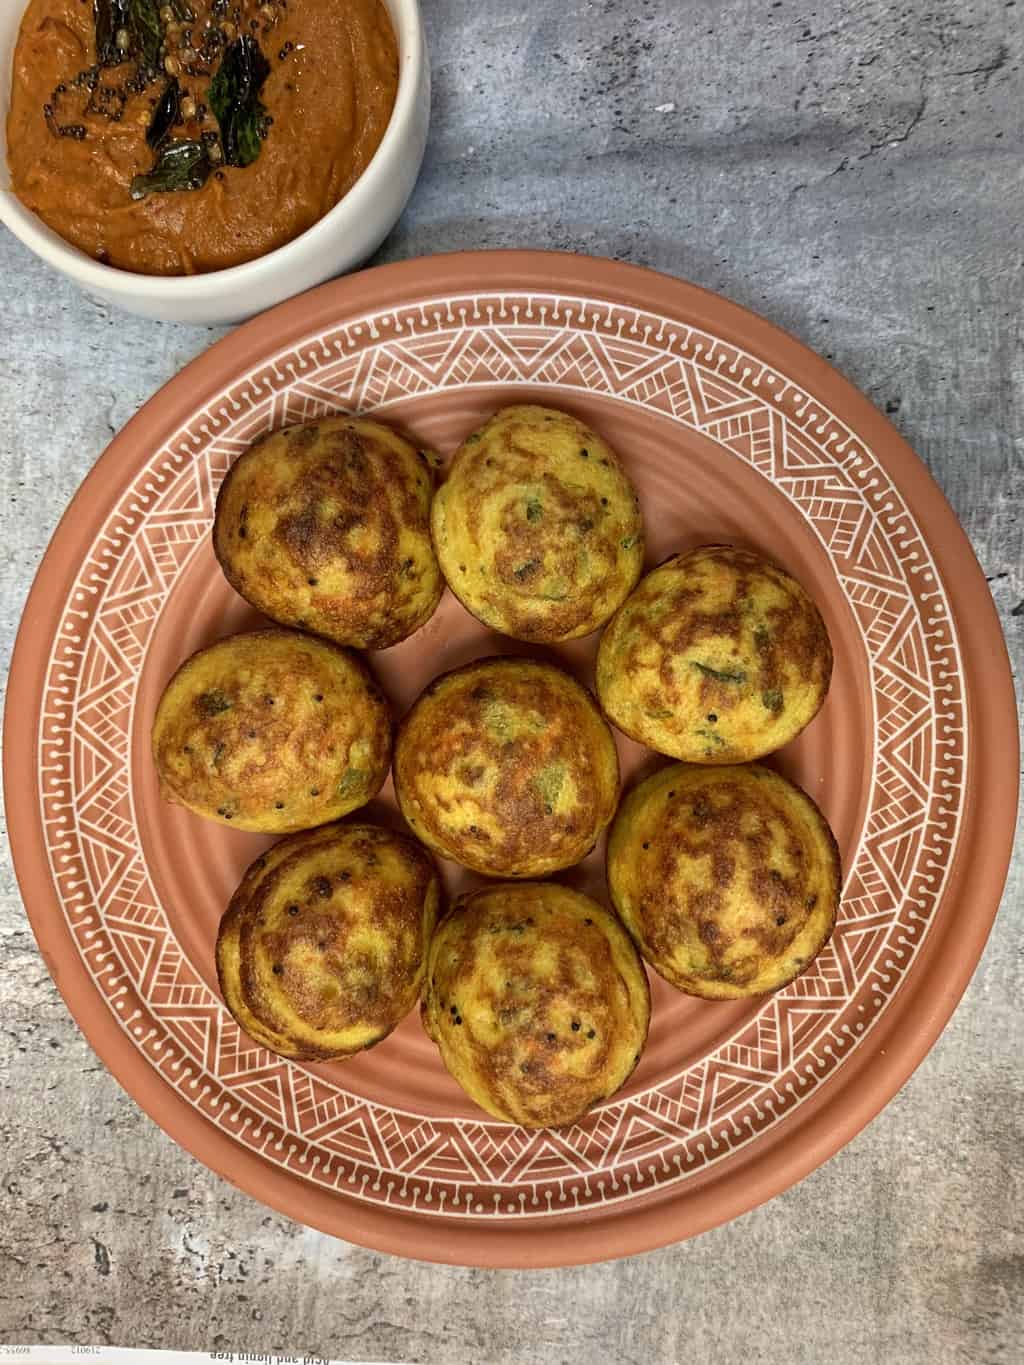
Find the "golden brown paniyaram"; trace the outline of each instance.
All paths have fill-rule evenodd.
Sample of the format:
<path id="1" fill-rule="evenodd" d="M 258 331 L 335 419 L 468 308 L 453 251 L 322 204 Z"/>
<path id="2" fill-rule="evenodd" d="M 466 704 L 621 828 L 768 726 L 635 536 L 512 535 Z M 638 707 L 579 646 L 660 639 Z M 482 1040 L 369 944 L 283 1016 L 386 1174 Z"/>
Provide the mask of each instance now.
<path id="1" fill-rule="evenodd" d="M 439 909 L 440 886 L 431 857 L 416 841 L 397 832 L 367 824 L 336 824 L 296 835 L 273 846 L 249 867 L 221 922 L 216 949 L 218 979 L 226 1004 L 241 1028 L 264 1047 L 295 1060 L 328 1060 L 345 1057 L 380 1042 L 416 1004 L 425 967 L 426 951 Z"/>
<path id="2" fill-rule="evenodd" d="M 725 545 L 712 545 L 672 557 L 643 579 L 606 628 L 599 647 L 596 687 L 604 710 L 617 727 L 632 738 L 668 756 L 700 763 L 732 763 L 762 757 L 789 742 L 814 718 L 826 698 L 832 671 L 832 648 L 819 610 L 805 591 L 784 569 L 749 551 Z"/>
<path id="3" fill-rule="evenodd" d="M 590 693 L 563 670 L 535 660 L 501 657 L 480 660 L 441 676 L 428 686 L 402 721 L 396 738 L 393 774 L 397 801 L 413 832 L 437 852 L 487 876 L 534 877 L 572 865 L 585 856 L 613 816 L 619 793 L 618 759 L 613 736 Z"/>
<path id="4" fill-rule="evenodd" d="M 777 773 L 758 764 L 706 767 L 679 763 L 668 766 L 639 784 L 623 801 L 609 835 L 607 858 L 608 883 L 613 904 L 651 966 L 680 991 L 710 999 L 733 999 L 777 990 L 805 971 L 833 931 L 840 895 L 841 877 L 838 847 L 826 820 L 808 795 Z"/>
<path id="5" fill-rule="evenodd" d="M 333 821 L 371 800 L 385 782 L 391 755 L 391 717 L 389 705 L 360 658 L 323 640 L 294 631 L 271 629 L 229 636 L 189 657 L 169 680 L 158 705 L 152 731 L 152 751 L 163 797 L 208 819 L 255 832 L 284 833 Z"/>
<path id="6" fill-rule="evenodd" d="M 403 640 L 430 619 L 445 586 L 431 543 L 429 521 L 436 455 L 416 446 L 391 427 L 364 417 L 335 416 L 274 432 L 260 439 L 234 462 L 219 491 L 213 533 L 214 551 L 231 586 L 252 605 L 278 623 L 308 630 L 345 646 L 380 650 Z"/>
<path id="7" fill-rule="evenodd" d="M 496 631 L 531 642 L 553 642 L 587 635 L 607 620 L 635 585 L 643 563 L 644 539 L 639 500 L 615 453 L 597 433 L 574 417 L 554 409 L 526 404 L 504 408 L 466 439 L 453 458 L 432 506 L 432 532 L 439 560 L 448 584 L 470 612 Z"/>
<path id="8" fill-rule="evenodd" d="M 422 1011 L 425 1029 L 438 1046 L 446 1068 L 475 1102 L 497 1118 L 528 1127 L 557 1127 L 576 1122 L 595 1104 L 615 1093 L 632 1073 L 646 1040 L 650 1016 L 650 995 L 646 972 L 633 944 L 616 917 L 584 895 L 553 883 L 521 883 L 488 887 L 463 897 L 442 920 L 431 942 Z"/>

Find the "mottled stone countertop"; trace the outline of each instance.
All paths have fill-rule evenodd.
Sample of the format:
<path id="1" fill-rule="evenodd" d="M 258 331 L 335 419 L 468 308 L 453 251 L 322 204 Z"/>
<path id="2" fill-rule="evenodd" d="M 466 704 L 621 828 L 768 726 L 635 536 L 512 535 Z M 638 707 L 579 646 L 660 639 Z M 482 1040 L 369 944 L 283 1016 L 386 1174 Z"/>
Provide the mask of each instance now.
<path id="1" fill-rule="evenodd" d="M 572 0 L 562 6 L 534 0 L 424 0 L 435 69 L 433 127 L 423 177 L 381 260 L 467 247 L 552 246 L 637 261 L 700 283 L 764 314 L 822 352 L 884 409 L 934 472 L 966 528 L 990 582 L 1017 671 L 1024 661 L 1024 162 L 1024 3 L 1002 0 Z M 600 1267 L 536 1273 L 444 1269 L 365 1252 L 288 1222 L 231 1188 L 173 1144 L 106 1073 L 72 1022 L 37 952 L 4 849 L 0 888 L 0 1340 L 297 1351 L 375 1360 L 486 1362 L 741 1360 L 832 1365 L 1011 1363 L 1024 1350 L 1024 1074 L 1024 854 L 1018 849 L 998 923 L 964 1001 L 933 1052 L 883 1114 L 833 1160 L 771 1204 L 684 1245 Z M 0 445 L 4 519 L 0 603 L 5 664 L 27 589 L 61 511 L 106 442 L 151 394 L 218 333 L 130 319 L 80 295 L 5 234 L 1 238 Z"/>

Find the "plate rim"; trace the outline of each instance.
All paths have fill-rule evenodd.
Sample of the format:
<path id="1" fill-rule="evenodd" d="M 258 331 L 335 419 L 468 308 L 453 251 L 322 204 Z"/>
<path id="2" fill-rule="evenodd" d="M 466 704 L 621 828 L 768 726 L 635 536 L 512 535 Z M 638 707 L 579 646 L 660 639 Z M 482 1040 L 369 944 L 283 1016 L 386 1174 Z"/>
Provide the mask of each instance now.
<path id="1" fill-rule="evenodd" d="M 51 537 L 26 599 L 11 658 L 4 718 L 4 783 L 12 858 L 25 910 L 44 960 L 76 1022 L 101 1060 L 136 1103 L 185 1150 L 244 1192 L 291 1218 L 371 1249 L 448 1264 L 523 1268 L 590 1263 L 651 1250 L 707 1230 L 757 1206 L 808 1175 L 855 1136 L 886 1105 L 924 1058 L 949 1020 L 981 957 L 1000 903 L 1015 835 L 1019 736 L 1011 665 L 998 615 L 968 537 L 926 466 L 885 417 L 838 370 L 793 336 L 751 311 L 691 283 L 647 268 L 569 252 L 497 250 L 449 253 L 384 265 L 320 286 L 257 317 L 207 348 L 150 397 L 102 452 L 72 498 Z M 685 1216 L 675 1220 L 664 1211 L 680 1200 L 669 1191 L 638 1196 L 620 1211 L 490 1225 L 474 1219 L 436 1223 L 412 1212 L 330 1197 L 240 1145 L 187 1104 L 125 1038 L 72 943 L 50 875 L 38 808 L 17 798 L 13 771 L 35 771 L 46 655 L 29 641 L 65 594 L 91 532 L 78 532 L 75 512 L 91 495 L 120 466 L 130 469 L 243 369 L 320 329 L 414 299 L 463 293 L 474 289 L 579 293 L 630 308 L 648 307 L 757 353 L 815 397 L 822 393 L 883 464 L 927 533 L 962 644 L 963 680 L 971 738 L 965 781 L 964 823 L 977 822 L 978 755 L 986 756 L 986 805 L 1007 812 L 1001 821 L 985 821 L 987 891 L 958 932 L 957 954 L 942 951 L 951 929 L 929 934 L 912 969 L 855 1055 L 818 1088 L 817 1103 L 787 1120 L 785 1134 L 803 1133 L 801 1142 L 778 1141 L 747 1159 L 762 1169 L 749 1182 L 711 1179 L 687 1190 Z M 972 854 L 962 837 L 957 843 L 943 900 L 958 893 Z M 978 640 L 985 647 L 984 708 L 977 701 Z M 851 1076 L 870 1066 L 873 1080 L 849 1095 Z M 888 1046 L 910 1010 L 913 1019 L 896 1046 Z M 93 994 L 102 1008 L 85 1010 L 80 1001 Z M 28 706 L 33 724 L 14 722 Z"/>

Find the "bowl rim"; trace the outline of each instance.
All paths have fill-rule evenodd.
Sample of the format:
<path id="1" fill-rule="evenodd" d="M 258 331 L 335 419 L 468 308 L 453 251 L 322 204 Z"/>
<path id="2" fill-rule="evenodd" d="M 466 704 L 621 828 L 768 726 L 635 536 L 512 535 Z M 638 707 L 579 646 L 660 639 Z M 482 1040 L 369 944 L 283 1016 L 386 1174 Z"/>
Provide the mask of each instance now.
<path id="1" fill-rule="evenodd" d="M 151 302 L 188 301 L 202 303 L 272 277 L 323 244 L 353 211 L 357 214 L 373 200 L 400 148 L 400 138 L 412 120 L 425 66 L 423 23 L 419 0 L 381 0 L 388 11 L 398 45 L 399 79 L 393 109 L 379 146 L 358 179 L 329 211 L 295 238 L 252 260 L 218 270 L 191 275 L 154 275 L 122 269 L 96 261 L 62 238 L 21 202 L 11 187 L 0 189 L 0 221 L 44 262 L 64 272 L 82 286 L 110 294 L 144 296 Z M 17 42 L 20 23 L 11 46 L 11 55 Z"/>

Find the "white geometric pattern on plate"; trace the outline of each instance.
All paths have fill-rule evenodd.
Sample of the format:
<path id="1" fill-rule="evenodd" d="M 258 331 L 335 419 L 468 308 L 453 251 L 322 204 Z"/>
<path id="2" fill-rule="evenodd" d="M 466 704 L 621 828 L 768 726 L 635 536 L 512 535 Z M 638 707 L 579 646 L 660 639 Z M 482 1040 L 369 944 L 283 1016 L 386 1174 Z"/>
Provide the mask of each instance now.
<path id="1" fill-rule="evenodd" d="M 295 345 L 221 393 L 151 458 L 92 546 L 66 602 L 48 669 L 41 733 L 39 794 L 53 881 L 78 950 L 121 1028 L 159 1073 L 210 1122 L 302 1178 L 362 1199 L 450 1217 L 509 1218 L 586 1210 L 687 1178 L 776 1125 L 833 1073 L 882 1014 L 924 939 L 951 859 L 962 799 L 967 737 L 957 639 L 943 588 L 924 540 L 883 467 L 838 419 L 784 376 L 709 334 L 630 308 L 581 298 L 507 293 L 440 300 L 367 315 Z M 438 1119 L 381 1106 L 265 1052 L 243 1035 L 183 955 L 147 878 L 134 821 L 128 748 L 135 692 L 149 637 L 173 580 L 210 526 L 216 490 L 232 458 L 266 429 L 336 409 L 370 410 L 395 399 L 481 383 L 579 388 L 657 412 L 704 434 L 772 480 L 816 530 L 859 625 L 871 669 L 876 710 L 871 799 L 860 844 L 849 868 L 837 931 L 813 969 L 766 1003 L 738 1034 L 685 1070 L 626 1100 L 610 1101 L 570 1131 L 532 1133 L 486 1121 Z"/>

